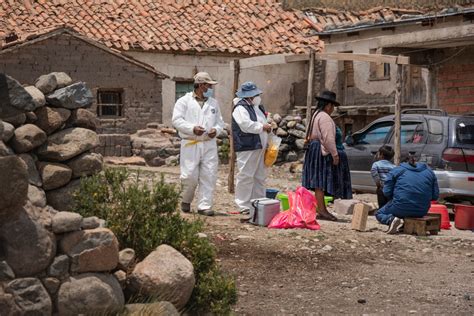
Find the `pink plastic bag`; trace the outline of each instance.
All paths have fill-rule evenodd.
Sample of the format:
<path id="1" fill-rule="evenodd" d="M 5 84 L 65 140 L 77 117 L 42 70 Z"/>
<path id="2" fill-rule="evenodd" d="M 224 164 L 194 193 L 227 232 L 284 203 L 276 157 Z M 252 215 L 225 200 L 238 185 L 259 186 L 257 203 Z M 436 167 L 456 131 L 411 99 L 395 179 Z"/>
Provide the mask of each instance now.
<path id="1" fill-rule="evenodd" d="M 316 199 L 312 193 L 303 187 L 298 187 L 295 192 L 288 192 L 288 197 L 290 206 L 289 210 L 278 214 L 274 217 L 268 226 L 270 228 L 307 228 L 313 230 L 319 230 L 320 226 L 316 220 L 316 207 L 317 203 Z"/>

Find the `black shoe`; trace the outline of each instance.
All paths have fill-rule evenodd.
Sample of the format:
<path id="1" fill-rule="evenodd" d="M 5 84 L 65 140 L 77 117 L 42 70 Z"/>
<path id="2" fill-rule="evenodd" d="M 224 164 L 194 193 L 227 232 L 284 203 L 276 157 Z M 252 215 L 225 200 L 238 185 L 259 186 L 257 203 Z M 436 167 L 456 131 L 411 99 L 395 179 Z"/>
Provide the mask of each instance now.
<path id="1" fill-rule="evenodd" d="M 402 219 L 398 218 L 399 217 L 394 217 L 392 221 L 389 226 L 388 231 L 387 229 L 387 234 L 394 234 L 398 233 L 400 228 L 403 226 L 403 222 Z"/>
<path id="2" fill-rule="evenodd" d="M 198 210 L 198 214 L 208 216 L 212 216 L 216 215 L 213 213 L 215 212 L 209 209 L 205 210 Z"/>
<path id="3" fill-rule="evenodd" d="M 191 207 L 190 203 L 186 203 L 182 202 L 181 205 L 181 211 L 185 213 L 190 213 L 191 211 Z"/>

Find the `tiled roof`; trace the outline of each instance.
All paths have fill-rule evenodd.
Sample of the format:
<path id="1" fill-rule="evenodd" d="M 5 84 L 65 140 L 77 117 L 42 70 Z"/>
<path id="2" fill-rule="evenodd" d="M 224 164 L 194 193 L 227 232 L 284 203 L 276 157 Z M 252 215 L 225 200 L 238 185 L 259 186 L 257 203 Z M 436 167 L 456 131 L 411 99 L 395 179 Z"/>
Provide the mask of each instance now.
<path id="1" fill-rule="evenodd" d="M 366 27 L 383 26 L 400 23 L 407 22 L 411 20 L 427 19 L 463 13 L 474 10 L 474 4 L 468 3 L 463 6 L 446 7 L 441 9 L 428 8 L 416 9 L 389 8 L 380 6 L 364 11 L 357 12 L 349 11 L 344 11 L 327 8 L 319 8 L 305 9 L 304 11 L 307 19 L 318 33 L 328 33 Z"/>
<path id="2" fill-rule="evenodd" d="M 160 78 L 169 78 L 169 76 L 163 73 L 158 71 L 152 66 L 136 59 L 117 50 L 112 48 L 109 48 L 97 41 L 91 39 L 65 27 L 61 27 L 45 30 L 42 34 L 36 33 L 6 44 L 0 48 L 0 55 L 8 53 L 26 45 L 32 44 L 57 36 L 64 34 L 72 36 L 89 44 L 105 51 L 108 53 L 153 73 Z"/>
<path id="3" fill-rule="evenodd" d="M 171 52 L 212 52 L 251 55 L 282 53 L 306 53 L 309 47 L 319 50 L 323 45 L 316 36 L 309 37 L 312 27 L 302 12 L 293 10 L 285 11 L 277 0 L 33 0 L 9 0 L 0 2 L 0 46 L 9 41 L 23 38 L 33 33 L 41 32 L 46 28 L 52 28 L 62 25 L 73 29 L 77 32 L 92 39 L 100 41 L 109 47 L 124 50 L 137 50 Z"/>

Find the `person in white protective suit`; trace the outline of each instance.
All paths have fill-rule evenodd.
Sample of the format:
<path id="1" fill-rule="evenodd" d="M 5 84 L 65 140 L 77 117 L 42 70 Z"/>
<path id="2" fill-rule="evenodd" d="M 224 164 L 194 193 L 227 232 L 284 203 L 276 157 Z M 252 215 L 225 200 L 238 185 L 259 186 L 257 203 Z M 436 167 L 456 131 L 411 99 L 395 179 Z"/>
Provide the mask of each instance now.
<path id="1" fill-rule="evenodd" d="M 232 126 L 234 149 L 236 153 L 238 173 L 236 180 L 235 201 L 241 213 L 248 213 L 251 208 L 251 199 L 266 197 L 265 183 L 266 177 L 266 168 L 264 164 L 264 156 L 268 138 L 268 134 L 271 130 L 271 126 L 267 121 L 265 111 L 262 105 L 260 96 L 263 92 L 252 82 L 245 82 L 236 93 L 238 99 L 234 99 L 234 109 L 232 115 Z"/>
<path id="2" fill-rule="evenodd" d="M 212 86 L 218 83 L 213 80 L 207 72 L 199 72 L 194 77 L 194 91 L 188 93 L 177 100 L 173 111 L 172 124 L 178 131 L 181 138 L 180 165 L 181 172 L 182 198 L 181 208 L 183 212 L 191 212 L 191 204 L 198 186 L 198 213 L 202 215 L 213 216 L 212 205 L 218 170 L 218 154 L 216 136 L 225 128 L 218 102 L 212 96 Z"/>

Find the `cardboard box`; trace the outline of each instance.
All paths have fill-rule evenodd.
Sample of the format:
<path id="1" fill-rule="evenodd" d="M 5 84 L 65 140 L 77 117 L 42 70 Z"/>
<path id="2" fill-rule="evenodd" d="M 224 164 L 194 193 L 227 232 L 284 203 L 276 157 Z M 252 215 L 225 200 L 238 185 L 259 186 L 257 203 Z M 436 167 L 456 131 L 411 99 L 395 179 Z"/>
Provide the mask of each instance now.
<path id="1" fill-rule="evenodd" d="M 370 206 L 363 203 L 358 203 L 354 206 L 353 213 L 351 227 L 353 230 L 364 231 L 366 230 L 366 227 L 368 215 L 370 208 Z"/>

